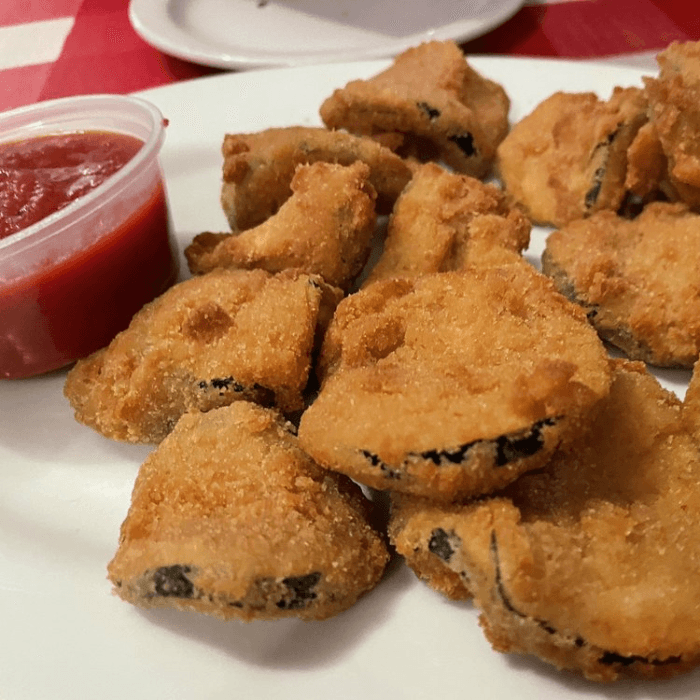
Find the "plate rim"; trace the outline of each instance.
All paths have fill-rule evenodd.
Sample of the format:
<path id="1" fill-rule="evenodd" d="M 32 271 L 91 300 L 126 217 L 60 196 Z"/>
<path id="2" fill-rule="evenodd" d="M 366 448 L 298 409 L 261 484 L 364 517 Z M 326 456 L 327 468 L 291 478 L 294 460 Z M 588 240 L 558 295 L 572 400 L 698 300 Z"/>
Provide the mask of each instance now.
<path id="1" fill-rule="evenodd" d="M 288 67 L 384 58 L 391 57 L 412 46 L 427 40 L 452 40 L 462 42 L 477 38 L 511 18 L 524 4 L 526 0 L 499 0 L 497 10 L 491 14 L 476 28 L 466 28 L 464 19 L 437 27 L 427 27 L 424 31 L 397 38 L 389 37 L 387 42 L 368 48 L 340 48 L 336 51 L 312 50 L 295 53 L 267 51 L 252 52 L 232 44 L 230 53 L 211 48 L 169 20 L 167 9 L 172 3 L 188 3 L 195 0 L 130 0 L 128 10 L 129 20 L 134 30 L 144 41 L 160 51 L 185 61 L 220 69 L 240 69 Z"/>

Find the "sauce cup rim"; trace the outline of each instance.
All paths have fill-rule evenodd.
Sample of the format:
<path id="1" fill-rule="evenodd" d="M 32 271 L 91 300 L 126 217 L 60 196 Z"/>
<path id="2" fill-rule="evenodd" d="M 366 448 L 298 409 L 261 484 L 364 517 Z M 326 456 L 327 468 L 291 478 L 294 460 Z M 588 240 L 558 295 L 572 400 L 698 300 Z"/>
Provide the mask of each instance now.
<path id="1" fill-rule="evenodd" d="M 64 207 L 29 226 L 0 240 L 0 262 L 58 233 L 106 204 L 130 185 L 134 176 L 157 157 L 165 138 L 165 121 L 161 112 L 155 105 L 141 98 L 132 96 L 103 94 L 63 98 L 26 106 L 0 114 L 0 144 L 59 134 L 94 132 L 109 132 L 131 135 L 142 139 L 144 143 L 133 157 L 126 164 L 97 187 Z M 86 121 L 90 112 L 103 118 L 142 120 L 144 129 L 148 131 L 145 137 L 117 127 L 100 127 L 70 128 L 70 123 L 79 121 L 84 113 Z M 59 128 L 63 122 L 68 128 Z"/>

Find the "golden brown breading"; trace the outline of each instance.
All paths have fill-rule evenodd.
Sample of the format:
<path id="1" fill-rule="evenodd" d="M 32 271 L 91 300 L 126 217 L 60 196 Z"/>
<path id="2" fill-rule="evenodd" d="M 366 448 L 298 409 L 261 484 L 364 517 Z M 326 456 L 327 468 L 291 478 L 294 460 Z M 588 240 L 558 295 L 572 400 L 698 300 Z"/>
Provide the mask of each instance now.
<path id="1" fill-rule="evenodd" d="M 494 490 L 542 463 L 586 411 L 609 390 L 609 369 L 604 347 L 579 308 L 559 295 L 551 282 L 513 252 L 511 263 L 494 266 L 480 265 L 462 272 L 450 272 L 377 282 L 341 301 L 324 340 L 319 370 L 324 379 L 318 397 L 301 417 L 300 443 L 318 462 L 375 488 L 399 490 L 445 500 Z"/>
<path id="2" fill-rule="evenodd" d="M 694 366 L 690 381 L 685 395 L 683 407 L 683 417 L 687 428 L 691 433 L 695 435 L 696 440 L 700 443 L 700 360 L 698 360 Z"/>
<path id="3" fill-rule="evenodd" d="M 375 203 L 376 193 L 369 181 L 370 167 L 359 161 L 349 166 L 336 165 L 323 162 L 298 166 L 292 181 L 293 195 L 284 203 L 276 214 L 258 226 L 238 234 L 218 234 L 206 233 L 196 237 L 185 253 L 191 272 L 201 274 L 218 267 L 251 269 L 260 268 L 273 273 L 292 268 L 321 276 L 330 284 L 345 289 L 361 271 L 368 259 L 376 221 Z"/>
<path id="4" fill-rule="evenodd" d="M 651 118 L 668 161 L 669 179 L 678 197 L 692 207 L 700 206 L 700 42 L 673 43 L 657 57 L 660 68 L 658 78 L 644 77 L 646 93 L 650 103 Z"/>
<path id="5" fill-rule="evenodd" d="M 650 168 L 642 178 L 641 167 L 654 161 L 653 136 L 646 132 L 635 142 L 638 132 L 647 122 L 647 104 L 643 91 L 637 88 L 616 88 L 608 101 L 601 101 L 592 93 L 555 93 L 537 106 L 534 111 L 516 124 L 498 148 L 497 167 L 506 190 L 523 208 L 535 223 L 561 225 L 600 210 L 619 210 L 626 196 L 628 187 L 641 198 L 657 191 L 659 184 L 654 178 L 659 174 Z M 633 173 L 627 182 L 629 148 L 632 148 Z"/>
<path id="6" fill-rule="evenodd" d="M 225 135 L 222 149 L 224 158 L 221 202 L 232 230 L 239 231 L 257 226 L 275 214 L 292 193 L 290 185 L 297 166 L 321 161 L 348 166 L 359 160 L 370 166 L 369 181 L 377 192 L 377 208 L 380 213 L 389 213 L 396 199 L 412 176 L 411 167 L 398 156 L 372 139 L 318 127 L 293 126 L 285 128 L 271 128 L 255 133 Z"/>
<path id="7" fill-rule="evenodd" d="M 75 411 L 76 419 L 110 438 L 131 442 L 158 442 L 167 435 L 186 410 L 206 411 L 242 399 L 275 405 L 288 412 L 301 409 L 318 326 L 341 297 L 340 291 L 327 285 L 319 278 L 297 273 L 283 273 L 275 277 L 263 271 L 217 271 L 179 283 L 135 315 L 129 327 L 104 348 L 76 364 L 67 377 L 64 392 Z"/>
<path id="8" fill-rule="evenodd" d="M 490 170 L 496 147 L 508 132 L 509 99 L 501 86 L 476 72 L 467 62 L 460 48 L 452 41 L 433 41 L 409 49 L 395 58 L 394 63 L 386 70 L 367 80 L 352 81 L 325 100 L 320 109 L 321 118 L 330 129 L 342 128 L 354 133 L 375 137 L 386 143 L 393 141 L 398 153 L 416 158 L 421 161 L 442 160 L 456 170 L 477 177 L 484 176 Z"/>
<path id="9" fill-rule="evenodd" d="M 389 222 L 383 252 L 364 285 L 390 277 L 408 276 L 462 269 L 479 257 L 474 253 L 500 246 L 520 253 L 529 243 L 530 223 L 522 214 L 509 206 L 503 194 L 496 186 L 485 184 L 469 176 L 449 172 L 435 164 L 429 163 L 419 167 L 410 183 L 397 201 Z"/>
<path id="10" fill-rule="evenodd" d="M 273 411 L 244 401 L 203 414 L 186 414 L 140 468 L 128 514 L 122 526 L 119 547 L 107 570 L 118 596 L 141 607 L 168 607 L 201 612 L 223 618 L 270 619 L 295 616 L 305 619 L 325 619 L 346 609 L 379 581 L 388 558 L 386 546 L 368 521 L 369 502 L 349 479 L 323 471 L 298 447 L 292 426 Z"/>
<path id="11" fill-rule="evenodd" d="M 467 600 L 472 598 L 467 572 L 462 565 L 461 537 L 458 533 L 462 524 L 462 508 L 459 504 L 451 505 L 420 497 L 393 492 L 390 495 L 390 516 L 388 524 L 388 533 L 391 543 L 416 575 L 433 589 L 452 600 Z"/>
<path id="12" fill-rule="evenodd" d="M 667 199 L 674 198 L 668 183 L 668 161 L 664 153 L 660 140 L 653 122 L 649 121 L 641 127 L 627 150 L 627 168 L 624 185 L 625 191 L 641 202 L 650 201 L 656 198 Z"/>
<path id="13" fill-rule="evenodd" d="M 698 279 L 700 264 L 700 215 L 691 213 L 683 204 L 652 203 L 634 220 L 623 219 L 610 212 L 601 212 L 587 219 L 576 221 L 549 236 L 543 258 L 543 271 L 553 278 L 561 292 L 586 308 L 590 320 L 601 336 L 621 349 L 632 359 L 640 359 L 659 366 L 691 367 L 700 354 L 700 290 Z"/>
<path id="14" fill-rule="evenodd" d="M 425 532 L 432 531 L 439 542 L 432 551 L 434 566 L 442 565 L 464 581 L 482 612 L 481 623 L 492 645 L 499 651 L 533 654 L 560 668 L 578 670 L 590 679 L 609 682 L 621 676 L 665 677 L 688 670 L 700 662 L 700 529 L 700 448 L 682 426 L 680 400 L 659 385 L 640 362 L 613 361 L 614 377 L 610 395 L 601 402 L 589 426 L 574 443 L 561 450 L 543 470 L 524 475 L 498 495 L 462 505 L 440 506 L 410 498 L 395 499 L 396 540 L 407 523 L 415 522 Z"/>

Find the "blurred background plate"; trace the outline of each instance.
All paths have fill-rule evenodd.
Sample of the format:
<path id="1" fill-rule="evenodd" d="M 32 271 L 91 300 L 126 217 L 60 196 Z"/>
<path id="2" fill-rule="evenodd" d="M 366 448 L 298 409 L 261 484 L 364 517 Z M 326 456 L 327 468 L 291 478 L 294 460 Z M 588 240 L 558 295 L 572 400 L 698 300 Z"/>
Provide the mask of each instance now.
<path id="1" fill-rule="evenodd" d="M 129 14 L 133 27 L 143 39 L 163 52 L 192 62 L 225 69 L 238 69 L 304 65 L 394 56 L 409 47 L 430 39 L 464 41 L 478 37 L 511 17 L 522 4 L 521 0 L 181 0 L 131 0 Z"/>

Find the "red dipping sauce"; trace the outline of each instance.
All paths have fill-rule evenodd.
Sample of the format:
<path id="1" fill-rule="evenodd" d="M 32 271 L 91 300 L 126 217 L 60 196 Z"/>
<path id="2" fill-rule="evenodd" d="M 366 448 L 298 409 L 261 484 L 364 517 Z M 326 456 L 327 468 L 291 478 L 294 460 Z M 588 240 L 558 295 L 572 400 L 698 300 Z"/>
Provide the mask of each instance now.
<path id="1" fill-rule="evenodd" d="M 129 135 L 103 132 L 85 132 L 45 136 L 24 141 L 0 144 L 0 239 L 24 229 L 60 209 L 94 189 L 127 163 L 143 147 L 143 141 Z"/>
<path id="2" fill-rule="evenodd" d="M 145 142 L 129 135 L 100 132 L 83 132 L 30 139 L 0 146 L 0 378 L 22 378 L 60 368 L 108 344 L 117 333 L 127 327 L 134 313 L 169 287 L 177 278 L 178 266 L 170 235 L 169 214 L 156 150 L 145 162 L 140 152 Z"/>

